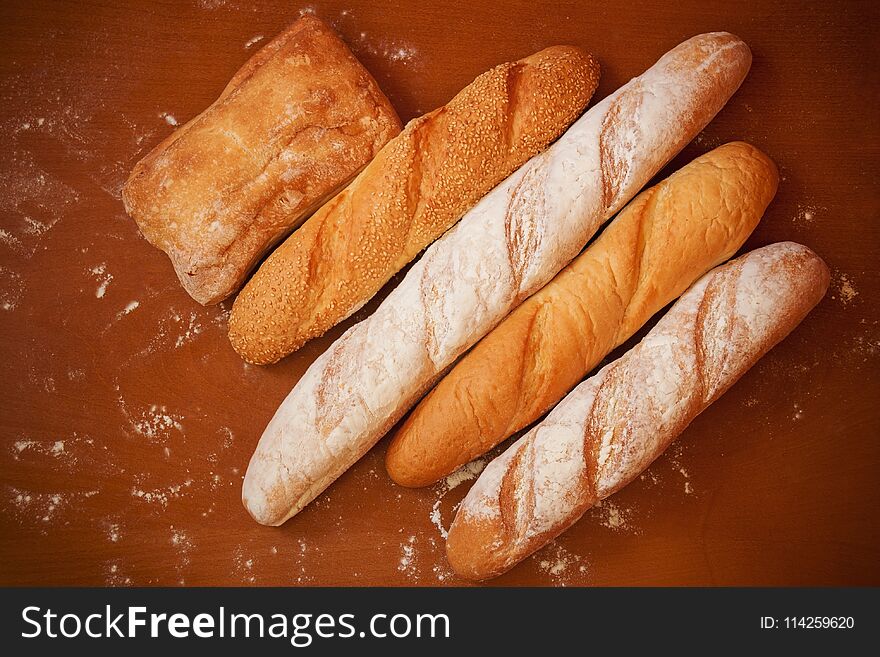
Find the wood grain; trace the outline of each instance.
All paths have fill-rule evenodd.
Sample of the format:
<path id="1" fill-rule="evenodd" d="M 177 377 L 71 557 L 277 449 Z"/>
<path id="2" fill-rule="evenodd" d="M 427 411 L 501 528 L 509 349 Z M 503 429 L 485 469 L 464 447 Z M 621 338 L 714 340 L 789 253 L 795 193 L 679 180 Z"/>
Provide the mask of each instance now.
<path id="1" fill-rule="evenodd" d="M 299 13 L 290 3 L 229 0 L 60 3 L 38 0 L 1 5 L 0 133 L 5 138 L 0 163 L 0 584 L 210 585 L 214 584 L 455 585 L 432 512 L 446 528 L 469 483 L 413 491 L 393 485 L 382 470 L 385 440 L 301 514 L 280 528 L 259 527 L 240 506 L 240 478 L 265 423 L 303 371 L 343 330 L 375 309 L 375 300 L 353 318 L 275 367 L 245 366 L 225 340 L 228 306 L 202 309 L 181 290 L 165 255 L 146 244 L 123 211 L 118 192 L 132 164 L 172 129 L 205 108 L 252 52 L 250 39 L 275 35 Z M 442 104 L 484 69 L 558 43 L 579 45 L 593 52 L 603 65 L 598 101 L 693 33 L 723 29 L 742 37 L 755 53 L 752 72 L 729 106 L 657 179 L 711 148 L 734 138 L 750 141 L 773 157 L 782 172 L 779 192 L 745 250 L 783 239 L 803 242 L 822 256 L 833 269 L 832 291 L 804 323 L 693 424 L 674 447 L 635 482 L 593 511 L 551 546 L 492 583 L 503 585 L 701 585 L 880 584 L 880 499 L 875 474 L 880 462 L 880 366 L 878 135 L 877 9 L 867 2 L 702 3 L 620 2 L 377 3 L 346 0 L 303 5 L 334 25 L 382 86 L 405 121 Z"/>

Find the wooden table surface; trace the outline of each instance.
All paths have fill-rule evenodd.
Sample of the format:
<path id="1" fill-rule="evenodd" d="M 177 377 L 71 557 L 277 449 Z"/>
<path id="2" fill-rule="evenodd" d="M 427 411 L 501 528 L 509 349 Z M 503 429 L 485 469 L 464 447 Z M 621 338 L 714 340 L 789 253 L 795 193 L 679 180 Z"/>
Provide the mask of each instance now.
<path id="1" fill-rule="evenodd" d="M 80 585 L 459 585 L 446 563 L 441 533 L 470 484 L 464 473 L 428 490 L 406 490 L 392 484 L 383 471 L 384 440 L 295 519 L 276 529 L 257 526 L 239 503 L 242 475 L 265 424 L 304 369 L 348 326 L 372 312 L 376 303 L 280 364 L 265 368 L 245 365 L 230 348 L 225 334 L 229 303 L 203 309 L 182 292 L 166 256 L 144 241 L 122 207 L 119 189 L 134 162 L 166 135 L 207 106 L 254 50 L 304 11 L 332 23 L 384 89 L 405 121 L 440 105 L 483 70 L 554 44 L 576 44 L 594 52 L 604 68 L 595 103 L 681 41 L 700 32 L 725 29 L 741 36 L 755 52 L 752 72 L 726 108 L 662 175 L 729 139 L 747 139 L 770 154 L 782 170 L 779 192 L 746 249 L 785 239 L 805 243 L 825 258 L 833 271 L 832 289 L 803 324 L 692 425 L 643 477 L 587 515 L 558 540 L 493 583 L 501 585 L 880 585 L 880 368 L 878 198 L 878 12 L 871 2 L 539 2 L 373 2 L 358 0 L 297 3 L 234 0 L 94 2 L 2 2 L 0 73 L 0 382 L 0 584 Z"/>

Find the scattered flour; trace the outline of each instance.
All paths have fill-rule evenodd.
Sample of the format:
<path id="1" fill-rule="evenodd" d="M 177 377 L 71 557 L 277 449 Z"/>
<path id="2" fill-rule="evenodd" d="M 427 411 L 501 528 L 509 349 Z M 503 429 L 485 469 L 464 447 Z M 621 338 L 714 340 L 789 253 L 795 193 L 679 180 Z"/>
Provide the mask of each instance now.
<path id="1" fill-rule="evenodd" d="M 234 568 L 242 580 L 248 583 L 254 583 L 256 579 L 254 572 L 255 561 L 253 557 L 245 555 L 245 548 L 242 546 L 237 546 L 233 555 L 233 562 Z"/>
<path id="2" fill-rule="evenodd" d="M 50 229 L 49 225 L 25 215 L 24 220 L 24 226 L 23 230 L 25 234 L 40 237 Z"/>
<path id="3" fill-rule="evenodd" d="M 150 329 L 145 335 L 149 335 L 149 339 L 140 351 L 128 358 L 142 357 L 147 355 L 181 347 L 193 341 L 205 332 L 206 326 L 213 325 L 222 327 L 229 309 L 219 308 L 211 308 L 192 310 L 187 313 L 182 313 L 171 306 L 163 315 Z M 109 324 L 104 330 L 108 330 L 114 326 L 115 321 Z M 161 293 L 161 291 L 150 295 L 151 298 Z M 172 284 L 167 289 L 178 287 Z M 137 302 L 139 307 L 143 302 Z"/>
<path id="4" fill-rule="evenodd" d="M 43 524 L 51 524 L 60 519 L 61 514 L 69 508 L 76 510 L 82 508 L 82 502 L 98 494 L 98 490 L 68 493 L 55 492 L 51 493 L 40 493 L 18 489 L 11 486 L 6 486 L 11 498 L 13 514 L 22 523 L 27 522 Z"/>
<path id="5" fill-rule="evenodd" d="M 16 250 L 20 250 L 22 248 L 22 244 L 20 240 L 15 236 L 10 233 L 4 229 L 0 228 L 0 241 Z"/>
<path id="6" fill-rule="evenodd" d="M 44 225 L 45 230 L 39 228 L 33 233 L 43 233 L 66 215 L 70 205 L 78 199 L 78 193 L 62 180 L 77 168 L 113 199 L 121 199 L 121 189 L 133 164 L 150 143 L 151 136 L 115 107 L 111 107 L 109 99 L 124 73 L 120 62 L 112 61 L 102 68 L 102 75 L 90 75 L 82 66 L 63 58 L 55 48 L 43 48 L 39 60 L 0 79 L 0 103 L 9 104 L 16 99 L 28 99 L 17 116 L 0 120 L 0 127 L 8 138 L 5 151 L 0 154 L 0 168 L 8 174 L 0 178 L 0 206 L 12 205 L 12 209 L 0 207 L 2 214 L 10 215 L 20 224 L 11 228 L 21 236 L 27 233 L 26 216 Z M 35 163 L 46 154 L 45 143 L 49 139 L 64 150 L 60 155 L 66 163 L 57 176 L 50 175 Z M 109 154 L 106 133 L 124 140 L 125 154 L 121 157 Z M 39 235 L 29 235 L 26 249 L 47 248 L 39 242 Z M 103 39 L 97 37 L 93 46 L 103 55 L 111 54 Z"/>
<path id="7" fill-rule="evenodd" d="M 28 151 L 16 150 L 10 154 L 13 164 L 0 181 L 0 212 L 4 217 L 4 227 L 0 229 L 0 243 L 27 260 L 39 249 L 46 248 L 43 242 L 44 237 L 66 214 L 79 199 L 79 194 L 68 185 L 53 177 L 37 164 L 34 155 Z"/>
<path id="8" fill-rule="evenodd" d="M 587 564 L 583 557 L 571 553 L 559 544 L 554 542 L 539 551 L 534 557 L 540 571 L 549 575 L 551 579 L 556 585 L 565 586 L 571 583 L 570 576 L 575 575 L 583 575 L 588 572 Z"/>
<path id="9" fill-rule="evenodd" d="M 297 563 L 298 573 L 296 580 L 295 580 L 297 584 L 306 584 L 313 581 L 313 577 L 306 572 L 306 567 L 301 561 Z M 298 552 L 296 556 L 300 558 L 304 557 L 308 551 L 308 547 L 304 540 L 299 539 L 297 543 L 298 547 Z"/>
<path id="10" fill-rule="evenodd" d="M 598 501 L 590 511 L 591 515 L 598 518 L 600 523 L 605 527 L 614 531 L 624 531 L 630 529 L 629 522 L 631 515 L 631 511 L 620 506 L 609 499 Z"/>
<path id="11" fill-rule="evenodd" d="M 448 532 L 443 525 L 440 509 L 441 498 L 438 498 L 434 503 L 429 517 L 432 523 L 436 526 L 441 537 L 445 540 L 448 536 Z"/>
<path id="12" fill-rule="evenodd" d="M 106 263 L 102 263 L 90 269 L 90 273 L 99 283 L 95 293 L 96 298 L 103 298 L 110 283 L 113 279 L 113 275 L 108 272 Z"/>
<path id="13" fill-rule="evenodd" d="M 832 295 L 832 299 L 839 299 L 843 306 L 849 306 L 859 294 L 851 280 L 845 273 L 837 272 L 834 277 L 834 284 L 835 294 Z"/>
<path id="14" fill-rule="evenodd" d="M 639 477 L 640 481 L 647 482 L 652 485 L 658 484 L 660 480 L 659 476 L 653 469 L 649 469 L 641 474 Z"/>
<path id="15" fill-rule="evenodd" d="M 415 556 L 415 551 L 416 535 L 411 535 L 406 542 L 401 545 L 401 555 L 398 566 L 398 570 L 409 577 L 413 577 L 416 575 Z"/>
<path id="16" fill-rule="evenodd" d="M 105 585 L 111 587 L 130 586 L 132 582 L 131 578 L 123 574 L 123 562 L 119 559 L 114 559 L 106 562 L 105 567 Z"/>
<path id="17" fill-rule="evenodd" d="M 18 453 L 20 453 L 27 449 L 31 448 L 38 444 L 37 441 L 31 440 L 19 440 L 14 443 L 13 449 Z"/>
<path id="18" fill-rule="evenodd" d="M 188 320 L 188 324 L 181 334 L 178 335 L 174 345 L 176 349 L 190 342 L 203 331 L 203 326 L 199 323 L 198 318 L 195 312 L 191 312 Z M 183 321 L 180 315 L 175 314 L 174 318 L 179 324 Z"/>
<path id="19" fill-rule="evenodd" d="M 432 571 L 436 578 L 438 582 L 442 582 L 446 580 L 455 576 L 454 572 L 448 567 L 439 563 L 432 566 Z"/>
<path id="20" fill-rule="evenodd" d="M 713 149 L 721 145 L 721 141 L 716 137 L 707 135 L 704 130 L 703 132 L 700 132 L 694 140 L 694 143 L 709 149 Z"/>
<path id="21" fill-rule="evenodd" d="M 171 126 L 175 126 L 175 127 L 179 125 L 178 121 L 172 114 L 165 112 L 159 114 L 159 117 L 163 119 L 167 124 Z"/>
<path id="22" fill-rule="evenodd" d="M 684 451 L 683 443 L 677 442 L 672 445 L 668 450 L 669 460 L 671 464 L 684 479 L 684 492 L 691 495 L 694 491 L 692 484 L 688 480 L 690 477 L 689 473 L 683 465 L 681 461 Z M 745 405 L 750 406 L 754 405 L 747 401 Z"/>
<path id="23" fill-rule="evenodd" d="M 136 432 L 150 439 L 154 439 L 161 438 L 167 435 L 170 430 L 183 431 L 183 427 L 180 421 L 182 416 L 169 414 L 165 406 L 158 406 L 154 404 L 150 408 L 148 413 L 144 413 L 140 419 L 133 422 L 132 425 Z"/>
<path id="24" fill-rule="evenodd" d="M 134 487 L 131 490 L 131 495 L 135 498 L 151 504 L 156 504 L 165 510 L 171 500 L 179 498 L 184 494 L 185 490 L 192 486 L 194 480 L 188 479 L 180 483 L 161 488 L 150 490 L 145 490 Z"/>
<path id="25" fill-rule="evenodd" d="M 690 476 L 688 472 L 684 467 L 680 467 L 679 471 L 685 480 L 684 485 L 684 490 L 685 494 L 693 494 L 693 488 L 689 480 Z"/>
<path id="26" fill-rule="evenodd" d="M 799 204 L 793 221 L 796 225 L 807 226 L 812 225 L 815 221 L 817 217 L 826 208 L 813 205 L 801 205 Z"/>
<path id="27" fill-rule="evenodd" d="M 437 528 L 441 538 L 445 539 L 448 535 L 448 531 L 443 524 L 440 506 L 443 499 L 448 492 L 465 482 L 475 479 L 482 471 L 487 464 L 489 459 L 485 458 L 478 458 L 466 464 L 446 477 L 437 485 L 436 489 L 438 496 L 434 502 L 429 517 L 431 521 Z"/>
<path id="28" fill-rule="evenodd" d="M 851 353 L 858 358 L 861 358 L 861 362 L 867 362 L 871 359 L 875 358 L 880 352 L 880 341 L 877 337 L 868 334 L 864 335 L 857 335 L 851 341 L 852 346 Z"/>
<path id="29" fill-rule="evenodd" d="M 383 53 L 391 62 L 401 62 L 408 63 L 417 55 L 417 51 L 413 47 L 406 45 L 395 45 Z"/>
<path id="30" fill-rule="evenodd" d="M 211 323 L 225 328 L 228 322 L 229 317 L 231 313 L 232 305 L 222 301 L 220 304 L 216 306 L 218 311 L 215 316 L 211 319 Z"/>
<path id="31" fill-rule="evenodd" d="M 0 265 L 0 309 L 7 311 L 15 310 L 24 295 L 24 289 L 22 276 L 20 274 Z M 0 235 L 4 232 L 0 229 Z"/>
<path id="32" fill-rule="evenodd" d="M 25 458 L 51 459 L 54 463 L 63 465 L 69 470 L 76 466 L 83 455 L 83 445 L 87 449 L 94 447 L 94 440 L 87 436 L 81 437 L 74 433 L 72 437 L 61 439 L 37 440 L 29 438 L 24 438 L 17 440 L 13 443 L 11 451 L 14 460 L 19 460 Z"/>
<path id="33" fill-rule="evenodd" d="M 244 49 L 249 49 L 256 44 L 264 39 L 266 37 L 263 35 L 256 35 L 247 41 L 244 45 Z"/>
<path id="34" fill-rule="evenodd" d="M 418 51 L 412 46 L 403 42 L 395 40 L 387 40 L 383 39 L 377 40 L 370 38 L 366 32 L 360 32 L 354 43 L 355 49 L 372 56 L 381 57 L 392 63 L 408 66 L 418 62 Z"/>
<path id="35" fill-rule="evenodd" d="M 221 427 L 218 431 L 223 437 L 223 441 L 222 445 L 224 450 L 232 447 L 234 443 L 235 437 L 233 431 L 228 427 Z"/>
<path id="36" fill-rule="evenodd" d="M 120 311 L 116 315 L 116 319 L 117 321 L 122 318 L 129 314 L 135 310 L 140 306 L 140 301 L 134 300 L 129 303 Z"/>
<path id="37" fill-rule="evenodd" d="M 177 558 L 174 565 L 178 575 L 181 577 L 183 569 L 190 565 L 191 560 L 190 554 L 194 546 L 193 542 L 189 536 L 185 531 L 176 528 L 172 525 L 170 528 L 170 544 L 175 551 Z M 184 584 L 183 579 L 181 578 L 179 583 Z"/>
<path id="38" fill-rule="evenodd" d="M 166 406 L 153 404 L 144 410 L 134 412 L 130 409 L 121 392 L 118 378 L 114 383 L 117 405 L 123 415 L 135 433 L 157 443 L 168 438 L 172 431 L 183 432 L 182 416 L 173 412 L 169 412 Z"/>

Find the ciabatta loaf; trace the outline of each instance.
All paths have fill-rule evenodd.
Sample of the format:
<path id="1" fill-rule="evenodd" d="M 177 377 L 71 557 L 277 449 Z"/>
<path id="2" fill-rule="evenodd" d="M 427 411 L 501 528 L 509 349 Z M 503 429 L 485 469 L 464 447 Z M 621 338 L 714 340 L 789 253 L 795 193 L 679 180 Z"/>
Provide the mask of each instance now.
<path id="1" fill-rule="evenodd" d="M 447 553 L 451 565 L 460 576 L 477 580 L 499 575 L 567 529 L 591 506 L 619 490 L 646 469 L 695 418 L 741 377 L 760 357 L 792 331 L 826 293 L 830 271 L 817 255 L 802 245 L 786 242 L 763 247 L 711 271 L 686 292 L 638 345 L 577 387 L 540 423 L 487 466 L 462 503 L 448 534 Z"/>
<path id="2" fill-rule="evenodd" d="M 287 239 L 263 264 L 236 300 L 229 321 L 229 336 L 234 349 L 248 361 L 261 364 L 274 362 L 321 334 L 360 308 L 398 271 L 451 226 L 496 184 L 559 136 L 584 109 L 597 85 L 598 66 L 592 57 L 575 47 L 552 47 L 517 62 L 503 64 L 478 77 L 445 106 L 409 123 L 401 134 L 391 141 L 349 187 L 336 196 Z"/>
<path id="3" fill-rule="evenodd" d="M 736 141 L 703 155 L 629 203 L 589 247 L 549 283 L 522 304 L 460 360 L 413 411 L 391 441 L 386 458 L 387 472 L 396 482 L 406 486 L 430 485 L 534 422 L 565 395 L 614 348 L 629 338 L 655 313 L 677 297 L 701 275 L 732 256 L 750 235 L 776 191 L 779 176 L 773 162 L 756 148 Z"/>
<path id="4" fill-rule="evenodd" d="M 297 512 L 375 444 L 453 362 L 523 300 L 542 287 L 579 252 L 604 221 L 617 211 L 720 110 L 742 81 L 750 65 L 750 52 L 744 43 L 730 34 L 716 33 L 693 37 L 664 56 L 650 69 L 595 106 L 546 151 L 532 159 L 476 205 L 455 227 L 434 243 L 372 315 L 346 332 L 310 367 L 279 408 L 260 440 L 244 480 L 243 499 L 249 511 L 262 524 L 280 524 Z"/>
<path id="5" fill-rule="evenodd" d="M 148 241 L 168 254 L 183 288 L 201 304 L 217 303 L 237 290 L 262 256 L 356 174 L 400 129 L 399 119 L 375 81 L 332 30 L 314 17 L 303 17 L 261 49 L 235 75 L 213 105 L 175 131 L 135 166 L 123 190 L 124 205 Z"/>

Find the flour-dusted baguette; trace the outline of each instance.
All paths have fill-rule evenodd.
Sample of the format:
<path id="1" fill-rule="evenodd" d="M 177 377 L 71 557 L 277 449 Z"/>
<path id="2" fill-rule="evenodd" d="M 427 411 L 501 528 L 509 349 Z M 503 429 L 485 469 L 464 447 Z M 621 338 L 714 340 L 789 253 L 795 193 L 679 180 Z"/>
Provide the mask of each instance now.
<path id="1" fill-rule="evenodd" d="M 201 304 L 217 303 L 237 290 L 262 256 L 370 161 L 383 145 L 400 131 L 400 121 L 378 85 L 334 32 L 317 19 L 305 16 L 262 48 L 239 70 L 212 106 L 175 131 L 136 165 L 122 193 L 125 207 L 149 242 L 167 253 L 185 290 Z"/>
<path id="2" fill-rule="evenodd" d="M 243 500 L 254 518 L 263 524 L 280 524 L 297 512 L 374 445 L 460 355 L 496 325 L 513 308 L 545 284 L 580 251 L 602 223 L 627 202 L 665 163 L 714 116 L 745 77 L 751 56 L 744 43 L 732 35 L 719 33 L 694 37 L 665 55 L 655 66 L 614 93 L 579 119 L 555 145 L 529 162 L 477 204 L 454 228 L 431 246 L 371 316 L 350 329 L 313 363 L 279 408 L 260 440 L 244 480 Z"/>
<path id="3" fill-rule="evenodd" d="M 591 246 L 543 288 L 529 298 L 472 349 L 416 407 L 391 441 L 385 461 L 389 475 L 404 486 L 423 486 L 433 483 L 535 421 L 583 379 L 610 351 L 633 335 L 651 316 L 671 302 L 706 271 L 732 257 L 753 230 L 776 191 L 778 180 L 777 168 L 769 158 L 751 145 L 735 141 L 701 156 L 656 186 L 643 192 L 625 207 Z"/>
<path id="4" fill-rule="evenodd" d="M 480 76 L 444 106 L 409 123 L 401 134 L 389 143 L 351 185 L 326 204 L 264 262 L 236 300 L 229 321 L 229 337 L 235 350 L 249 362 L 264 364 L 277 361 L 352 314 L 377 293 L 389 279 L 446 230 L 491 189 L 522 164 L 557 138 L 585 108 L 597 85 L 599 67 L 592 57 L 575 47 L 552 47 L 517 62 L 502 64 Z"/>
<path id="5" fill-rule="evenodd" d="M 462 503 L 448 534 L 447 552 L 450 563 L 460 576 L 477 580 L 497 576 L 566 530 L 591 506 L 622 488 L 647 468 L 687 426 L 700 413 L 735 383 L 759 358 L 791 332 L 824 295 L 829 283 L 829 271 L 823 261 L 808 248 L 788 241 L 761 248 L 711 271 L 688 290 L 638 345 L 577 387 L 539 424 L 488 465 Z"/>

